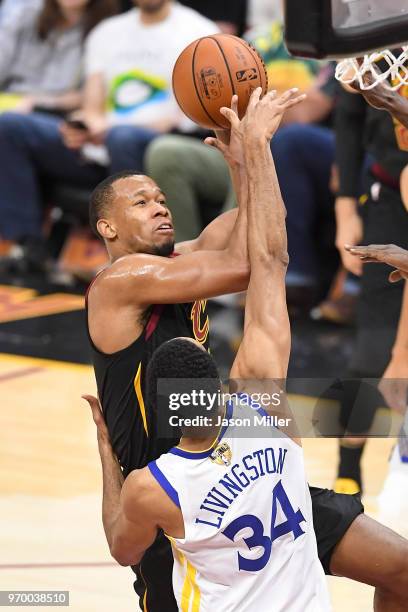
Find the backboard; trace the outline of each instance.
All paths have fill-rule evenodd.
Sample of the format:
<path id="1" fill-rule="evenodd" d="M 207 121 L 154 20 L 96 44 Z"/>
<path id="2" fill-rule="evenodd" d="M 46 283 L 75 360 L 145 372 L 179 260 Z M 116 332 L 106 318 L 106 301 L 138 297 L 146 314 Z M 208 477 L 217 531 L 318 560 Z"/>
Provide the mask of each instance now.
<path id="1" fill-rule="evenodd" d="M 285 24 L 285 39 L 289 52 L 298 56 L 318 58 L 336 58 L 360 55 L 377 49 L 395 47 L 408 42 L 408 0 L 284 0 Z"/>

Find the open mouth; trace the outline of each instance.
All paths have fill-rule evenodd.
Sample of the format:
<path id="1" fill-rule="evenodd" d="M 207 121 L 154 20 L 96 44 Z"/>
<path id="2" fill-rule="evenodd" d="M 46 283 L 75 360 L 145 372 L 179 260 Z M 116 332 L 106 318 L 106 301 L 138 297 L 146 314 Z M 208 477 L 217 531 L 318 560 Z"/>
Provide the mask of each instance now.
<path id="1" fill-rule="evenodd" d="M 155 230 L 161 233 L 173 233 L 173 228 L 171 224 L 169 223 L 163 223 Z"/>

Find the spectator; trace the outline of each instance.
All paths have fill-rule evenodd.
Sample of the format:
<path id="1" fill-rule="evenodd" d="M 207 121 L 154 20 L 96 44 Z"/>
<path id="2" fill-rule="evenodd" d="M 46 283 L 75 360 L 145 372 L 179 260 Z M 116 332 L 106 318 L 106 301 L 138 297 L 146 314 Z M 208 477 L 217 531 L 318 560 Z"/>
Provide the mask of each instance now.
<path id="1" fill-rule="evenodd" d="M 84 37 L 100 20 L 115 13 L 117 8 L 117 0 L 104 0 L 100 2 L 93 0 L 78 0 L 74 3 L 64 0 L 46 0 L 43 4 L 36 1 L 15 6 L 4 17 L 0 24 L 0 110 L 11 109 L 25 113 L 37 108 L 55 111 L 67 111 L 79 106 L 81 99 L 79 90 L 81 57 Z"/>
<path id="2" fill-rule="evenodd" d="M 362 262 L 343 249 L 344 245 L 392 243 L 404 248 L 408 248 L 408 215 L 401 198 L 400 177 L 408 161 L 407 140 L 407 129 L 395 117 L 394 121 L 385 111 L 368 107 L 362 96 L 341 90 L 336 116 L 336 140 L 340 185 L 339 196 L 336 201 L 336 215 L 338 224 L 336 241 L 345 267 L 354 273 L 362 276 L 357 323 L 356 345 L 349 367 L 349 376 L 358 380 L 362 378 L 404 378 L 408 372 L 406 354 L 399 351 L 392 352 L 398 330 L 403 294 L 402 283 L 388 283 L 388 271 L 386 265 L 366 266 L 362 269 Z M 352 493 L 362 489 L 360 462 L 364 446 L 364 436 L 370 427 L 376 408 L 385 403 L 379 394 L 373 401 L 367 402 L 358 410 L 352 411 L 353 401 L 342 402 L 340 418 L 344 430 L 352 435 L 341 444 L 338 477 L 335 488 L 339 492 Z M 367 194 L 357 207 L 358 185 L 364 154 L 367 149 L 371 155 L 371 162 L 365 173 Z M 407 92 L 401 86 L 400 94 L 407 98 Z M 355 385 L 355 396 L 359 390 L 359 385 Z"/>
<path id="3" fill-rule="evenodd" d="M 25 10 L 29 7 L 34 6 L 41 6 L 42 0 L 0 0 L 0 22 L 6 19 L 8 19 L 15 14 Z"/>
<path id="4" fill-rule="evenodd" d="M 248 27 L 262 26 L 266 23 L 277 21 L 282 23 L 283 19 L 282 10 L 282 0 L 249 0 L 248 15 Z"/>
<path id="5" fill-rule="evenodd" d="M 85 67 L 86 77 L 83 109 L 76 121 L 82 121 L 84 125 L 64 123 L 56 117 L 35 113 L 28 115 L 5 113 L 0 116 L 0 202 L 1 218 L 0 233 L 4 239 L 19 241 L 25 238 L 41 236 L 41 197 L 38 181 L 40 174 L 48 179 L 66 180 L 72 184 L 93 186 L 106 174 L 128 167 L 141 170 L 143 150 L 146 144 L 160 133 L 182 124 L 177 106 L 171 91 L 171 75 L 174 62 L 183 48 L 197 37 L 213 33 L 217 30 L 215 25 L 194 11 L 167 0 L 139 0 L 139 8 L 106 20 L 92 32 L 87 42 Z M 102 167 L 92 160 L 85 148 L 87 144 L 105 144 L 109 155 L 109 167 Z"/>

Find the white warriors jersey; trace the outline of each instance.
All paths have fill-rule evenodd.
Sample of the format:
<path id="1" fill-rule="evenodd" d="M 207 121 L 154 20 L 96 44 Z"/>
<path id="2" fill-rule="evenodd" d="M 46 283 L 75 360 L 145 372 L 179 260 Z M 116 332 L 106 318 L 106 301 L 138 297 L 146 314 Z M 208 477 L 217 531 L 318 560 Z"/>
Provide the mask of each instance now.
<path id="1" fill-rule="evenodd" d="M 182 512 L 185 531 L 184 539 L 170 538 L 174 554 L 173 587 L 179 609 L 183 612 L 298 612 L 325 612 L 331 609 L 326 580 L 318 555 L 313 523 L 311 498 L 306 480 L 302 448 L 292 440 L 271 426 L 265 427 L 266 413 L 229 403 L 226 410 L 227 425 L 222 428 L 216 443 L 206 452 L 192 452 L 176 447 L 149 464 L 152 474 Z M 257 438 L 252 427 L 243 429 L 238 420 L 245 414 L 248 418 L 248 410 L 258 422 Z"/>

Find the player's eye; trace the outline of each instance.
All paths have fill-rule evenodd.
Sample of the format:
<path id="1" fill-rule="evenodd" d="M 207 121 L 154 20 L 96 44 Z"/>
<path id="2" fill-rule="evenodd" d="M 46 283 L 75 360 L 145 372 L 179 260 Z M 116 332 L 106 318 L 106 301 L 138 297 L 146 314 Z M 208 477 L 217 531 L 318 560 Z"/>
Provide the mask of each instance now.
<path id="1" fill-rule="evenodd" d="M 146 204 L 146 201 L 143 199 L 139 200 L 138 200 L 133 204 L 138 205 L 142 205 Z"/>

